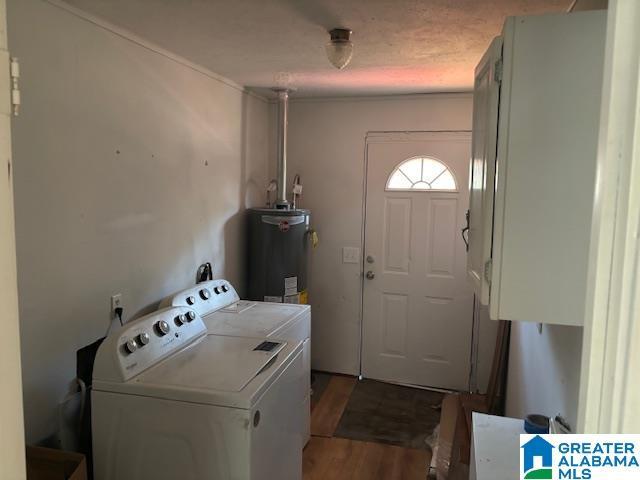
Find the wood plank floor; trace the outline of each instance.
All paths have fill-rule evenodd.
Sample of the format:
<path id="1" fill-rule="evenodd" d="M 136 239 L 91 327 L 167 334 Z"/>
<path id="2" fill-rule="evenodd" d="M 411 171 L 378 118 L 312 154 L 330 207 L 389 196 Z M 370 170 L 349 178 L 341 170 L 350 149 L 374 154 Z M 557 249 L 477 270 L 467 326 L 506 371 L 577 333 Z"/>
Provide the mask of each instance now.
<path id="1" fill-rule="evenodd" d="M 429 451 L 409 449 L 395 446 L 349 440 L 340 438 L 312 437 L 304 452 L 303 463 L 303 479 L 308 480 L 402 480 L 425 480 L 430 459 Z"/>
<path id="2" fill-rule="evenodd" d="M 431 460 L 431 453 L 426 450 L 417 450 L 382 444 L 344 439 L 332 436 L 339 422 L 356 382 L 355 378 L 340 376 L 334 376 L 312 411 L 311 428 L 312 437 L 303 454 L 303 480 L 425 480 Z"/>
<path id="3" fill-rule="evenodd" d="M 313 410 L 311 420 L 311 435 L 317 436 L 330 437 L 332 436 L 340 420 L 357 380 L 353 377 L 341 376 L 333 376 L 330 381 L 320 400 Z"/>

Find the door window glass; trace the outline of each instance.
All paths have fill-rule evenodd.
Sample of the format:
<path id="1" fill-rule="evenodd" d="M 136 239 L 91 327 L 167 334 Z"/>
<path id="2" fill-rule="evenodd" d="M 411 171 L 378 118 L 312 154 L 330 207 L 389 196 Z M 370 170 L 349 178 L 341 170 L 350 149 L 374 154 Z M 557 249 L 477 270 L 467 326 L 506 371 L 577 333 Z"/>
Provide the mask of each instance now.
<path id="1" fill-rule="evenodd" d="M 386 190 L 399 190 L 403 191 L 414 190 L 418 190 L 427 191 L 431 190 L 442 191 L 457 191 L 457 186 L 455 177 L 448 167 L 442 162 L 433 158 L 427 157 L 413 157 L 400 162 L 394 169 L 388 177 L 386 185 Z"/>

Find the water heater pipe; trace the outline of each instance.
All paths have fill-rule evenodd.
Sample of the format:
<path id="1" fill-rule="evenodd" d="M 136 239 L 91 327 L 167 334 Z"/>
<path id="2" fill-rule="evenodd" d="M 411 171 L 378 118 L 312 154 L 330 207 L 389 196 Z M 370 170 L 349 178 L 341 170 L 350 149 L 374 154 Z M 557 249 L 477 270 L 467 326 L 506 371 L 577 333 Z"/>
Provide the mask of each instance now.
<path id="1" fill-rule="evenodd" d="M 285 89 L 274 89 L 278 96 L 277 149 L 276 155 L 277 167 L 277 191 L 275 207 L 279 209 L 288 209 L 289 205 L 286 194 L 286 178 L 287 156 L 288 103 L 289 91 Z"/>

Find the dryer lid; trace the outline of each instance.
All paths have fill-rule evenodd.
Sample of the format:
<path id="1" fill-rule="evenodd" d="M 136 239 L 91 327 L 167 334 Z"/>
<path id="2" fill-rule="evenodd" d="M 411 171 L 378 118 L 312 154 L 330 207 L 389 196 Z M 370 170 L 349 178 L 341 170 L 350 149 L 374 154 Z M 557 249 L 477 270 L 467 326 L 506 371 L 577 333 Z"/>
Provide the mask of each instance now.
<path id="1" fill-rule="evenodd" d="M 310 309 L 308 305 L 240 301 L 235 304 L 249 304 L 249 308 L 240 308 L 236 311 L 229 308 L 225 308 L 204 316 L 203 319 L 210 333 L 220 335 L 265 337 L 276 336 L 299 318 L 310 315 Z M 311 335 L 309 330 L 307 336 Z"/>
<path id="2" fill-rule="evenodd" d="M 204 339 L 145 372 L 133 380 L 137 384 L 175 389 L 196 390 L 212 390 L 224 392 L 239 392 L 275 360 L 278 354 L 285 346 L 287 342 L 261 339 L 207 335 Z"/>

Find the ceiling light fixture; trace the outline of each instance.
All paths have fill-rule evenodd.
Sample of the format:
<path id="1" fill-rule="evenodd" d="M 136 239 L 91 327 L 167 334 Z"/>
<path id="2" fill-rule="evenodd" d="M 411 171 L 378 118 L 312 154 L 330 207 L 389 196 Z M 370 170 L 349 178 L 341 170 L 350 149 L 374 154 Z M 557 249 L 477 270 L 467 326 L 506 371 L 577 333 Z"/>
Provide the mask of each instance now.
<path id="1" fill-rule="evenodd" d="M 351 60 L 353 53 L 353 44 L 350 40 L 351 30 L 344 28 L 335 28 L 329 31 L 330 37 L 330 42 L 326 44 L 326 53 L 328 58 L 332 65 L 338 69 L 343 69 Z"/>

